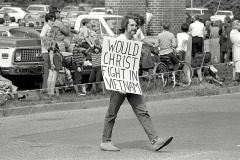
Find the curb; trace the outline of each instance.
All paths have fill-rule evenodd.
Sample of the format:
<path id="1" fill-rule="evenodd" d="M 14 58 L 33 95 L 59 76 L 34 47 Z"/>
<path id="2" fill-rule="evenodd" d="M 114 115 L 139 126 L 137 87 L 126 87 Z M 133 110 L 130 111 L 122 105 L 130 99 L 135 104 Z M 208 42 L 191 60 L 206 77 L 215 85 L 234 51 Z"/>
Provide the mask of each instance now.
<path id="1" fill-rule="evenodd" d="M 27 106 L 14 108 L 0 109 L 0 117 L 16 116 L 21 115 L 26 115 L 31 114 L 42 113 L 58 111 L 74 110 L 83 109 L 93 108 L 100 107 L 104 107 L 108 106 L 109 102 L 109 98 L 106 99 L 90 100 L 89 101 L 75 102 L 60 103 L 50 104 L 44 104 Z M 151 95 L 147 95 L 144 97 L 146 101 L 146 102 L 155 101 L 160 101 L 165 100 L 182 98 L 195 97 L 197 96 L 195 91 L 182 91 L 180 92 L 174 92 L 157 94 Z M 224 94 L 235 93 L 240 92 L 240 86 L 237 86 L 233 87 L 223 88 L 219 89 L 219 95 Z M 125 104 L 129 103 L 126 101 L 124 101 L 124 105 Z"/>

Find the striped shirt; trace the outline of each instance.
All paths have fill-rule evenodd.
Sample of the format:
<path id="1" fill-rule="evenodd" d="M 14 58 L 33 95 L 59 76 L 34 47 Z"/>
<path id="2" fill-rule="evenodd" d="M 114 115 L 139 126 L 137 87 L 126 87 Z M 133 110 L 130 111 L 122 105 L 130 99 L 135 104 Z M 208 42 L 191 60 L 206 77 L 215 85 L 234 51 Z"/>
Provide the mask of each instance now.
<path id="1" fill-rule="evenodd" d="M 75 65 L 79 67 L 83 65 L 82 64 L 84 63 L 84 57 L 83 53 L 82 53 L 80 48 L 76 46 L 74 46 L 73 51 L 73 63 L 77 64 Z"/>
<path id="2" fill-rule="evenodd" d="M 94 52 L 92 55 L 92 66 L 95 67 L 101 66 L 101 53 L 95 54 Z"/>

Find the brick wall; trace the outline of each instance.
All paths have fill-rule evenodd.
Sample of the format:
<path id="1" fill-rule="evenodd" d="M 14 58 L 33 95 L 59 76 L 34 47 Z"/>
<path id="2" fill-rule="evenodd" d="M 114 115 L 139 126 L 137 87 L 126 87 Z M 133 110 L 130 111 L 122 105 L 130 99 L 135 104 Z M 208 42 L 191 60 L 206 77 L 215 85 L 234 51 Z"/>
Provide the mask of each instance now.
<path id="1" fill-rule="evenodd" d="M 160 26 L 162 21 L 165 20 L 169 20 L 171 23 L 171 31 L 175 34 L 179 32 L 180 32 L 180 27 L 183 22 L 185 22 L 186 17 L 185 14 L 185 0 L 105 0 L 105 6 L 108 7 L 112 6 L 114 8 L 115 14 L 124 15 L 129 12 L 141 14 L 141 15 L 145 16 L 147 11 L 153 14 L 153 17 L 150 22 L 148 30 L 151 35 L 157 35 L 160 31 Z"/>

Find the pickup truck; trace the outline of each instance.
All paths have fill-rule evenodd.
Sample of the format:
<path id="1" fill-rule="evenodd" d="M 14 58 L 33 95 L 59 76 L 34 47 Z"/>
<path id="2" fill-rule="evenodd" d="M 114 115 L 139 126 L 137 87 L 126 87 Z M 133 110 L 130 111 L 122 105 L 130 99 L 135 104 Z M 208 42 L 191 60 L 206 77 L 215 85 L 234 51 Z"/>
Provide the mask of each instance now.
<path id="1" fill-rule="evenodd" d="M 33 29 L 21 27 L 10 27 L 6 26 L 0 28 L 0 68 L 1 74 L 5 77 L 12 77 L 9 79 L 15 79 L 19 81 L 23 81 L 22 77 L 26 77 L 26 79 L 39 79 L 43 72 L 43 63 L 44 61 L 41 52 L 41 39 L 36 38 L 39 33 Z"/>
<path id="2" fill-rule="evenodd" d="M 218 10 L 214 15 L 210 17 L 210 19 L 212 22 L 217 20 L 221 20 L 223 23 L 225 18 L 227 16 L 229 16 L 232 20 L 234 16 L 232 11 L 222 10 Z"/>

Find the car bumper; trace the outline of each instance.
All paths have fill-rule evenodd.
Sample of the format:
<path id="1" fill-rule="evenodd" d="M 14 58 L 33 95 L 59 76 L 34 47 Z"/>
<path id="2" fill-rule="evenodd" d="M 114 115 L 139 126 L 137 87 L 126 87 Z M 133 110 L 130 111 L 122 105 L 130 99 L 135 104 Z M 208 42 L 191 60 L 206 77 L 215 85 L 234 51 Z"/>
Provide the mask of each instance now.
<path id="1" fill-rule="evenodd" d="M 20 66 L 6 67 L 2 67 L 1 70 L 2 74 L 5 75 L 39 75 L 43 74 L 44 69 L 43 65 L 18 65 Z"/>

